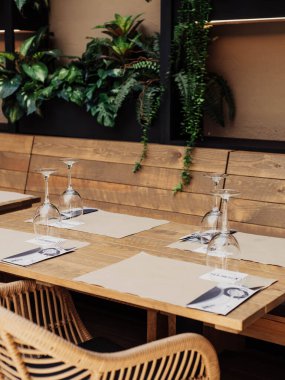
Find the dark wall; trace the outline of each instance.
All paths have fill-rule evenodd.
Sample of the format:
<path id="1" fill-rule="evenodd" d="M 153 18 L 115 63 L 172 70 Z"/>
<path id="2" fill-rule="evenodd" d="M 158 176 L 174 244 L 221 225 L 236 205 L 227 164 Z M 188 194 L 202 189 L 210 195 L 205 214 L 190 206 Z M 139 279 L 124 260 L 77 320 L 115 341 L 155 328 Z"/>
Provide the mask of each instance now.
<path id="1" fill-rule="evenodd" d="M 236 19 L 261 18 L 285 17 L 285 0 L 212 0 L 213 11 L 211 19 L 215 20 Z"/>

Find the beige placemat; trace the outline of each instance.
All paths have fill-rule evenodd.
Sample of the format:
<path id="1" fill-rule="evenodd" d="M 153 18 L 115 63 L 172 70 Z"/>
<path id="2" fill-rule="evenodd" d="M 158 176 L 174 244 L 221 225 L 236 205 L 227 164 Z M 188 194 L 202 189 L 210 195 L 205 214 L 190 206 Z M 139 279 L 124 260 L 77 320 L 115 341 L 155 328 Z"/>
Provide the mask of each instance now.
<path id="1" fill-rule="evenodd" d="M 285 267 L 285 239 L 281 238 L 250 234 L 239 232 L 235 234 L 235 236 L 240 244 L 241 252 L 241 259 L 246 260 L 267 264 L 277 265 L 280 266 Z M 178 241 L 171 244 L 167 247 L 175 248 L 183 250 L 188 250 L 199 253 L 203 253 L 203 246 L 206 251 L 206 245 L 201 246 L 200 244 L 188 241 L 182 242 Z"/>
<path id="2" fill-rule="evenodd" d="M 1 260 L 10 256 L 18 254 L 22 252 L 30 250 L 38 246 L 37 245 L 27 241 L 34 240 L 35 236 L 34 234 L 30 233 L 23 232 L 0 228 L 0 260 Z M 60 245 L 63 247 L 74 247 L 78 248 L 83 247 L 90 243 L 73 240 L 66 240 Z"/>
<path id="3" fill-rule="evenodd" d="M 71 223 L 74 221 L 79 222 L 78 225 L 74 225 L 68 226 L 68 221 L 64 223 L 64 228 L 68 228 L 79 231 L 97 234 L 117 238 L 121 238 L 165 224 L 170 222 L 165 220 L 161 220 L 144 217 L 141 217 L 124 214 L 115 213 L 99 210 L 76 218 L 71 219 Z"/>
<path id="4" fill-rule="evenodd" d="M 202 265 L 171 259 L 154 256 L 144 252 L 140 253 L 128 259 L 123 260 L 118 263 L 108 266 L 102 269 L 85 274 L 74 279 L 75 280 L 97 285 L 125 293 L 135 294 L 139 296 L 173 304 L 183 306 L 200 296 L 212 288 L 215 284 L 211 281 L 201 279 L 200 277 L 208 272 L 212 271 L 212 268 Z M 267 286 L 276 281 L 256 277 L 255 284 L 259 283 L 259 286 Z"/>
<path id="5" fill-rule="evenodd" d="M 15 192 L 4 191 L 0 191 L 0 204 L 11 202 L 19 200 L 24 200 L 32 198 L 34 198 L 34 196 L 26 194 L 23 194 Z"/>

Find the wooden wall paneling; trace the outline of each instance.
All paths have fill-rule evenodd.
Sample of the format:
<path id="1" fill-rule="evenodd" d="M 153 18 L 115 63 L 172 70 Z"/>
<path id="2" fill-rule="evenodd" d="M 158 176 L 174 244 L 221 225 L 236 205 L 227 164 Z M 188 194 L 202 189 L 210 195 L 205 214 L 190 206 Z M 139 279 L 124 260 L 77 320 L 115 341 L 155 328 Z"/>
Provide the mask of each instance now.
<path id="1" fill-rule="evenodd" d="M 88 200 L 94 200 L 116 204 L 134 206 L 145 208 L 189 214 L 198 215 L 202 216 L 211 206 L 212 202 L 212 196 L 205 194 L 192 194 L 184 192 L 173 196 L 173 190 L 167 190 L 113 183 L 75 179 L 74 178 L 73 183 L 75 188 L 79 190 L 83 199 Z M 53 175 L 49 181 L 49 189 L 51 194 L 58 195 L 66 188 L 66 178 Z M 40 174 L 35 173 L 29 173 L 27 187 L 27 191 L 31 192 L 35 192 L 39 191 L 39 186 L 43 186 L 43 181 Z"/>
<path id="2" fill-rule="evenodd" d="M 140 156 L 142 147 L 140 143 L 109 141 L 53 137 L 35 136 L 32 155 L 39 155 L 59 157 L 67 157 L 71 155 L 79 159 L 109 162 L 122 163 L 133 165 Z M 169 168 L 181 169 L 183 164 L 184 147 L 153 144 L 149 144 L 149 150 L 148 157 L 144 162 L 144 166 L 164 167 Z M 193 164 L 191 168 L 194 171 L 224 172 L 228 153 L 228 150 L 204 148 L 195 148 L 193 155 Z"/>
<path id="3" fill-rule="evenodd" d="M 229 174 L 249 176 L 258 177 L 268 178 L 285 179 L 285 154 L 254 152 L 239 151 L 230 152 L 228 167 L 227 172 Z"/>
<path id="4" fill-rule="evenodd" d="M 251 232 L 276 236 L 282 236 L 282 232 L 285 228 L 285 155 L 272 153 L 254 152 L 236 151 L 230 153 L 227 173 L 229 174 L 225 182 L 226 187 L 238 190 L 241 194 L 236 198 L 231 200 L 229 210 L 229 219 L 234 222 L 241 223 L 239 227 L 245 231 L 247 225 Z"/>
<path id="5" fill-rule="evenodd" d="M 25 190 L 30 160 L 34 136 L 29 136 L 19 135 L 0 133 L 0 144 L 1 148 L 0 157 L 0 187 L 6 190 L 19 191 L 24 192 Z"/>
<path id="6" fill-rule="evenodd" d="M 27 174 L 26 172 L 14 171 L 4 170 L 0 170 L 0 186 L 1 188 L 5 188 L 5 190 L 12 189 L 12 191 L 18 190 L 20 191 L 24 191 L 26 183 L 26 178 Z"/>
<path id="7" fill-rule="evenodd" d="M 153 167 L 148 166 L 144 167 L 138 173 L 133 173 L 133 165 L 127 164 L 105 162 L 101 161 L 82 160 L 72 168 L 72 178 L 91 180 L 123 184 L 172 190 L 176 184 L 180 181 L 180 170 L 176 169 Z M 57 157 L 33 155 L 31 161 L 30 172 L 35 172 L 39 168 L 46 166 L 48 160 L 50 166 L 57 169 L 56 176 L 67 178 L 67 172 L 66 167 Z M 185 187 L 186 192 L 202 193 L 207 194 L 211 191 L 212 187 L 211 181 L 202 172 L 194 171 L 192 181 L 190 186 Z"/>
<path id="8" fill-rule="evenodd" d="M 4 152 L 22 153 L 27 154 L 31 154 L 34 136 L 23 135 L 7 134 L 1 133 L 0 136 L 0 141 L 1 151 Z"/>

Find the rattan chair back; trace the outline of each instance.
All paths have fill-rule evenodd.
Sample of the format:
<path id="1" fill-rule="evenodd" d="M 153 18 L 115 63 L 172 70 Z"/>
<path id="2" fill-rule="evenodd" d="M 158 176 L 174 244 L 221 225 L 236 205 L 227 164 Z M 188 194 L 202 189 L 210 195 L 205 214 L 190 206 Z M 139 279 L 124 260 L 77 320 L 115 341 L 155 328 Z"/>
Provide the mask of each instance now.
<path id="1" fill-rule="evenodd" d="M 190 333 L 174 336 L 116 353 L 103 354 L 95 353 L 82 349 L 24 318 L 0 306 L 0 370 L 3 379 L 14 380 L 33 380 L 38 378 L 52 380 L 68 379 L 79 380 L 91 379 L 95 380 L 184 380 L 198 379 L 219 380 L 220 376 L 217 355 L 211 344 L 202 336 Z"/>
<path id="2" fill-rule="evenodd" d="M 0 285 L 0 305 L 7 309 L 12 311 L 30 320 L 65 339 L 76 344 L 83 342 L 92 338 L 90 334 L 79 317 L 69 292 L 65 289 L 60 287 L 47 285 L 31 280 L 21 280 Z"/>

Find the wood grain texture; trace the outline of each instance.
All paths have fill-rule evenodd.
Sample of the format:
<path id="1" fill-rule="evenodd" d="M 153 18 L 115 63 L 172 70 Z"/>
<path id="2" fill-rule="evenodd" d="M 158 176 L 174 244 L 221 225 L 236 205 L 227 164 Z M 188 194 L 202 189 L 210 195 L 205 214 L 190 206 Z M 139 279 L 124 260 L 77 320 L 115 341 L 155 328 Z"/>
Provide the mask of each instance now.
<path id="1" fill-rule="evenodd" d="M 285 179 L 266 178 L 243 176 L 229 175 L 225 181 L 225 187 L 234 189 L 240 192 L 240 198 L 249 200 L 285 204 Z"/>
<path id="2" fill-rule="evenodd" d="M 228 173 L 231 174 L 248 176 L 268 178 L 285 179 L 285 154 L 269 153 L 255 152 L 237 151 L 234 152 L 230 152 L 229 156 Z"/>
<path id="3" fill-rule="evenodd" d="M 26 184 L 26 181 L 27 173 L 18 171 L 2 170 L 0 170 L 0 187 L 4 189 L 11 189 L 24 192 Z"/>
<path id="4" fill-rule="evenodd" d="M 33 136 L 13 134 L 10 134 L 0 133 L 0 143 L 1 151 L 4 152 L 9 152 L 25 154 L 31 154 L 32 147 L 34 138 Z"/>
<path id="5" fill-rule="evenodd" d="M 129 164 L 133 165 L 140 157 L 142 145 L 139 143 L 110 141 L 100 140 L 78 139 L 69 138 L 51 137 L 35 136 L 32 155 L 39 155 L 59 157 L 68 157 L 71 155 L 79 159 Z M 183 165 L 183 161 L 184 147 L 153 144 L 149 144 L 148 158 L 144 161 L 144 166 L 163 167 L 177 169 L 181 169 Z M 204 148 L 196 148 L 193 152 L 193 162 L 192 171 L 199 171 L 220 172 L 224 173 L 225 169 L 225 164 L 227 160 L 228 150 Z"/>
<path id="6" fill-rule="evenodd" d="M 21 153 L 9 152 L 1 151 L 0 154 L 0 169 L 12 170 L 26 172 L 28 171 L 30 159 L 30 154 L 26 153 Z"/>
<path id="7" fill-rule="evenodd" d="M 133 165 L 110 162 L 87 160 L 82 160 L 77 164 L 73 166 L 72 173 L 73 178 L 121 184 L 172 190 L 176 184 L 180 181 L 180 176 L 181 170 L 169 168 L 150 167 L 150 166 L 143 167 L 139 172 L 133 174 Z M 34 173 L 39 168 L 46 166 L 48 161 L 49 166 L 57 169 L 56 176 L 64 177 L 66 182 L 67 173 L 65 165 L 59 161 L 58 157 L 33 155 L 31 159 L 30 172 Z M 212 188 L 211 180 L 203 175 L 206 173 L 195 171 L 190 186 L 185 186 L 185 192 L 188 192 L 208 194 Z"/>
<path id="8" fill-rule="evenodd" d="M 202 216 L 207 210 L 211 208 L 212 202 L 212 195 L 188 193 L 183 192 L 174 196 L 172 190 L 167 190 L 127 185 L 121 184 L 75 179 L 73 182 L 74 187 L 78 190 L 84 200 L 94 200 L 144 208 L 151 209 L 197 215 Z M 51 176 L 49 182 L 50 193 L 56 195 L 62 194 L 66 187 L 66 179 L 62 177 Z M 33 173 L 28 174 L 27 192 L 36 192 L 43 180 L 39 174 Z"/>

